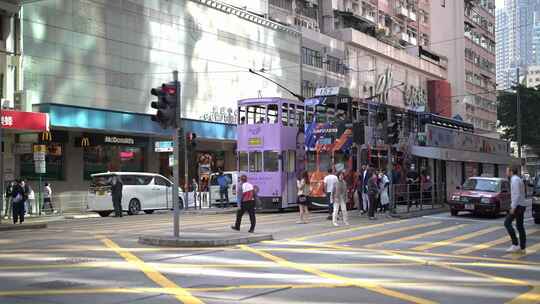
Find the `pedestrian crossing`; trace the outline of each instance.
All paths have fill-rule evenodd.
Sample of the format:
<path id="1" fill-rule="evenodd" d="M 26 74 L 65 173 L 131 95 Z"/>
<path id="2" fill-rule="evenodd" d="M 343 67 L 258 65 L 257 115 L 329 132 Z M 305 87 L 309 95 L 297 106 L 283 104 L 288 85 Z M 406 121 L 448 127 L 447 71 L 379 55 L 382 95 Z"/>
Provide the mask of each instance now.
<path id="1" fill-rule="evenodd" d="M 511 244 L 510 239 L 502 222 L 494 221 L 475 222 L 454 220 L 450 221 L 445 221 L 428 218 L 421 218 L 404 221 L 394 221 L 376 224 L 366 224 L 342 230 L 337 229 L 329 232 L 310 235 L 290 239 L 289 242 L 306 245 L 318 243 L 326 248 L 364 250 L 385 250 L 427 254 L 444 254 L 450 256 L 476 256 L 498 258 L 507 260 L 540 261 L 540 225 L 526 224 L 527 238 L 527 247 L 526 252 L 507 254 L 506 250 Z"/>

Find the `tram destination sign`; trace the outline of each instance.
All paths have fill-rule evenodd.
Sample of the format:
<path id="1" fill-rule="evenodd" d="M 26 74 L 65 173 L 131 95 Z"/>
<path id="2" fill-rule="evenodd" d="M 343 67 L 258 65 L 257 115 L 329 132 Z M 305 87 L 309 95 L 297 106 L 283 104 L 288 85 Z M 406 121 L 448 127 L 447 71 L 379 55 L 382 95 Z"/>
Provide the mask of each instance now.
<path id="1" fill-rule="evenodd" d="M 325 87 L 323 88 L 317 88 L 315 94 L 316 97 L 325 96 L 350 96 L 350 94 L 348 88 L 342 87 Z"/>

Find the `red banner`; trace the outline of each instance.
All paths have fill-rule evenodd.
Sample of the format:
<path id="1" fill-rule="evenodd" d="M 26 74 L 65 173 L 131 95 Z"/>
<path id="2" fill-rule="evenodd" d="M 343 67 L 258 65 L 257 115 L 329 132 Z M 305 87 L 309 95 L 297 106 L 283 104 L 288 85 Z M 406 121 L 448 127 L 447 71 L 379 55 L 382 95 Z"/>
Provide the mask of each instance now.
<path id="1" fill-rule="evenodd" d="M 6 110 L 1 110 L 1 127 L 5 129 L 27 130 L 30 131 L 49 131 L 49 119 L 48 114 L 43 113 L 31 112 L 25 112 Z"/>

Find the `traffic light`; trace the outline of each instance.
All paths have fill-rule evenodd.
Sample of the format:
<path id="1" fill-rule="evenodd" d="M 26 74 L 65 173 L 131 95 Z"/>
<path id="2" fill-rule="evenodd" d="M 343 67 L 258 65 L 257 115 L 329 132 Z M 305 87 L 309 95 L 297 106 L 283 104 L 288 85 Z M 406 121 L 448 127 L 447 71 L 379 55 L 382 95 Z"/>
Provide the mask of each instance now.
<path id="1" fill-rule="evenodd" d="M 399 129 L 399 125 L 397 122 L 393 121 L 392 121 L 388 123 L 387 128 L 387 143 L 393 145 L 393 144 L 397 144 L 399 141 L 400 130 Z"/>
<path id="2" fill-rule="evenodd" d="M 163 129 L 172 128 L 177 128 L 177 99 L 176 84 L 173 82 L 166 84 L 164 84 L 160 87 L 151 89 L 151 94 L 157 97 L 159 99 L 157 101 L 151 102 L 151 107 L 157 110 L 157 114 L 151 117 L 152 121 L 158 122 Z"/>
<path id="3" fill-rule="evenodd" d="M 189 133 L 186 133 L 186 138 L 188 146 L 192 146 L 190 147 L 195 148 L 197 143 L 196 142 L 196 137 L 197 139 L 196 133 L 191 132 L 187 132 Z"/>

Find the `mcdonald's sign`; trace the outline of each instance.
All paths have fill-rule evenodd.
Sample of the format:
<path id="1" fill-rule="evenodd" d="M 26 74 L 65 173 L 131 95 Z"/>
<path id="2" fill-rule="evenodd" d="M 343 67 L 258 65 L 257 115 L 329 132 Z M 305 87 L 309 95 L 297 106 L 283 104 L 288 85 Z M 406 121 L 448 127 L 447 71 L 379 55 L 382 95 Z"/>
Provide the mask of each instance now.
<path id="1" fill-rule="evenodd" d="M 41 133 L 41 141 L 44 142 L 51 142 L 53 137 L 52 136 L 51 132 L 49 131 L 45 131 Z"/>
<path id="2" fill-rule="evenodd" d="M 86 147 L 90 146 L 90 141 L 88 137 L 81 137 L 81 141 L 80 143 L 81 147 Z"/>

